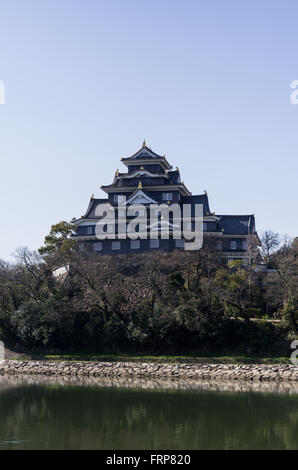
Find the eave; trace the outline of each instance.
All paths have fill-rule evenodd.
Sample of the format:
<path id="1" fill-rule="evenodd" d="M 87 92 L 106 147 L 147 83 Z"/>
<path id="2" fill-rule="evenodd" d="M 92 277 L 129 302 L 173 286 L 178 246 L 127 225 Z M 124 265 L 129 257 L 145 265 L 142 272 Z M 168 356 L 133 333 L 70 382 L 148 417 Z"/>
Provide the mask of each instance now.
<path id="1" fill-rule="evenodd" d="M 158 164 L 158 163 L 166 170 L 170 170 L 173 168 L 166 159 L 165 157 L 161 157 L 135 158 L 130 157 L 125 159 L 123 157 L 121 160 L 127 167 L 130 165 L 149 165 Z"/>
<path id="2" fill-rule="evenodd" d="M 168 173 L 162 173 L 160 174 L 156 173 L 152 173 L 147 170 L 135 170 L 134 172 L 123 174 L 119 174 L 117 178 L 120 179 L 130 179 L 135 177 L 139 175 L 142 176 L 147 175 L 145 176 L 154 177 L 163 177 L 167 179 L 168 179 Z"/>
<path id="3" fill-rule="evenodd" d="M 152 156 L 147 158 L 162 158 L 164 157 L 154 152 L 146 145 L 145 141 L 144 140 L 142 147 L 135 153 L 129 157 L 125 158 L 122 160 L 135 159 L 139 157 L 137 156 L 144 152 Z"/>
<path id="4" fill-rule="evenodd" d="M 187 189 L 185 185 L 181 183 L 182 184 L 174 185 L 176 184 L 167 185 L 166 187 L 161 185 L 157 186 L 143 186 L 144 191 L 164 191 L 162 192 L 176 190 L 180 191 L 181 194 L 185 196 L 191 196 L 191 192 Z M 113 192 L 117 193 L 134 192 L 136 188 L 132 187 L 114 187 L 113 185 L 110 185 L 106 186 L 101 186 L 100 189 L 101 189 L 107 193 Z"/>

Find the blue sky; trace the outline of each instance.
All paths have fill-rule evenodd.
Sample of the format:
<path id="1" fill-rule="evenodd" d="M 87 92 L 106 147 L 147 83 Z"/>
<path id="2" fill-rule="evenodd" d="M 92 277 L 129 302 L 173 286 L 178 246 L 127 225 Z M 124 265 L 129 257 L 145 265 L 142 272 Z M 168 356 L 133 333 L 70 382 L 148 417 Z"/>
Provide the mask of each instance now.
<path id="1" fill-rule="evenodd" d="M 123 170 L 120 159 L 136 152 L 144 138 L 156 153 L 164 154 L 173 166 L 179 166 L 183 180 L 194 195 L 207 190 L 212 211 L 223 214 L 256 214 L 257 230 L 269 229 L 294 236 L 298 234 L 297 157 L 298 106 L 290 103 L 291 82 L 298 79 L 297 53 L 298 33 L 298 5 L 296 1 L 233 1 L 113 0 L 2 0 L 0 8 L 0 78 L 6 86 L 6 105 L 0 105 L 0 149 L 1 167 L 0 204 L 1 211 L 0 258 L 8 259 L 13 251 L 22 245 L 36 250 L 41 245 L 52 224 L 84 214 L 92 192 L 98 197 L 104 197 L 98 186 L 111 183 L 116 168 Z"/>

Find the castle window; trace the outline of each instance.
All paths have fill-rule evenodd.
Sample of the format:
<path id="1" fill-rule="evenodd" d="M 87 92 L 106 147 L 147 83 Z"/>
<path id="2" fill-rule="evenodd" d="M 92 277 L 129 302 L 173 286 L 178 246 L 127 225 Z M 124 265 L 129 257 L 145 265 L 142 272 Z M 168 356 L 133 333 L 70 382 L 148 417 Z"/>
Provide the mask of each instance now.
<path id="1" fill-rule="evenodd" d="M 140 249 L 140 240 L 132 240 L 130 243 L 130 248 L 133 249 Z"/>
<path id="2" fill-rule="evenodd" d="M 219 240 L 217 242 L 217 248 L 218 250 L 222 250 L 222 242 L 223 241 Z"/>
<path id="3" fill-rule="evenodd" d="M 121 242 L 117 242 L 119 241 L 115 242 L 112 242 L 111 246 L 112 250 L 120 250 L 121 248 Z"/>
<path id="4" fill-rule="evenodd" d="M 162 196 L 163 201 L 171 201 L 173 198 L 173 194 L 171 193 L 163 193 Z"/>
<path id="5" fill-rule="evenodd" d="M 243 250 L 247 250 L 248 246 L 247 245 L 247 241 L 246 240 L 242 240 L 242 248 Z"/>
<path id="6" fill-rule="evenodd" d="M 184 240 L 182 239 L 177 239 L 176 241 L 175 239 L 175 244 L 176 248 L 184 248 Z"/>
<path id="7" fill-rule="evenodd" d="M 87 235 L 92 235 L 93 229 L 93 227 L 92 226 L 88 226 L 87 229 Z"/>
<path id="8" fill-rule="evenodd" d="M 150 248 L 159 248 L 159 239 L 150 239 Z"/>
<path id="9" fill-rule="evenodd" d="M 235 241 L 231 241 L 230 243 L 230 247 L 232 250 L 236 250 L 237 248 L 237 242 Z"/>
<path id="10" fill-rule="evenodd" d="M 113 196 L 113 200 L 114 202 L 118 202 L 119 198 L 119 195 L 118 194 L 114 194 Z"/>
<path id="11" fill-rule="evenodd" d="M 100 242 L 95 242 L 97 243 L 93 243 L 93 251 L 102 251 L 102 243 Z"/>
<path id="12" fill-rule="evenodd" d="M 207 223 L 205 222 L 203 222 L 203 231 L 207 231 Z"/>

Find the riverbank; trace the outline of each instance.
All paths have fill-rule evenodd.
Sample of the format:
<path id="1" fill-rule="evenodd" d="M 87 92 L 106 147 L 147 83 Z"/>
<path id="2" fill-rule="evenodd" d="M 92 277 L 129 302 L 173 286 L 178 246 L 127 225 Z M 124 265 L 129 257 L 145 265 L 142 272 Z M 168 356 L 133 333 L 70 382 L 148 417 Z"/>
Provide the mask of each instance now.
<path id="1" fill-rule="evenodd" d="M 48 361 L 93 362 L 121 362 L 144 363 L 189 364 L 262 364 L 291 364 L 290 356 L 263 356 L 234 354 L 224 353 L 216 355 L 215 354 L 209 355 L 200 355 L 195 353 L 184 355 L 162 355 L 122 353 L 112 354 L 104 353 L 62 353 L 58 354 L 50 353 L 46 354 L 30 353 L 19 353 L 6 349 L 5 352 L 5 358 L 8 360 L 39 361 Z"/>
<path id="2" fill-rule="evenodd" d="M 97 377 L 122 377 L 165 378 L 199 380 L 252 381 L 274 381 L 278 382 L 285 381 L 295 382 L 298 381 L 298 367 L 291 364 L 279 364 L 275 365 L 255 364 L 192 364 L 186 363 L 182 364 L 117 362 L 72 362 L 32 361 L 8 360 L 0 363 L 0 375 L 19 375 L 60 376 Z"/>

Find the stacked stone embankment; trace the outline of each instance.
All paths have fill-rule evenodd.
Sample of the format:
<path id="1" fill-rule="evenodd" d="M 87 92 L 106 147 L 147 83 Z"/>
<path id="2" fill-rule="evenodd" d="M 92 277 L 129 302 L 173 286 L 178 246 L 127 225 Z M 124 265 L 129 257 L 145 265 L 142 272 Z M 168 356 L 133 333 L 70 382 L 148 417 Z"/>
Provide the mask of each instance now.
<path id="1" fill-rule="evenodd" d="M 72 362 L 28 361 L 17 361 L 9 360 L 0 362 L 0 375 L 30 375 L 53 376 L 104 377 L 125 377 L 164 378 L 181 379 L 200 379 L 234 381 L 238 380 L 253 381 L 298 381 L 298 366 L 290 364 L 271 365 L 255 364 L 248 364 L 244 365 L 236 364 L 186 364 L 118 362 Z"/>

